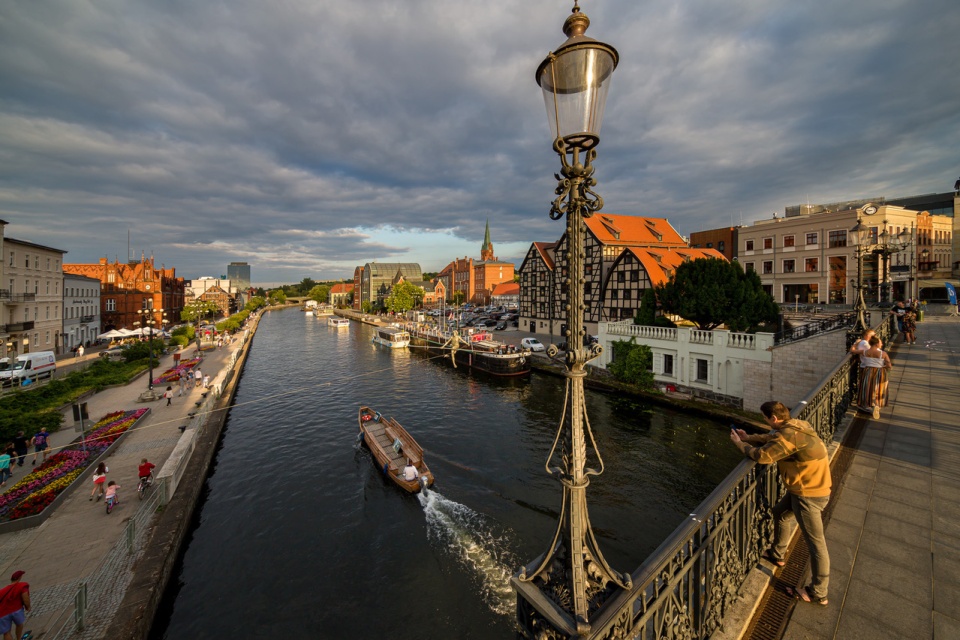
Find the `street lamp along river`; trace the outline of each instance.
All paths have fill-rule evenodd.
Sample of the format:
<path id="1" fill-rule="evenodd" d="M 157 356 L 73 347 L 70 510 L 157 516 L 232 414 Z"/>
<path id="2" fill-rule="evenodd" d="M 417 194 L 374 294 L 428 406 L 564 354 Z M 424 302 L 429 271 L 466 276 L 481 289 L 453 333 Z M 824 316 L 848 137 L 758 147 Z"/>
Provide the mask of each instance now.
<path id="1" fill-rule="evenodd" d="M 588 635 L 615 594 L 631 587 L 631 576 L 614 571 L 603 558 L 588 519 L 586 491 L 591 476 L 601 475 L 604 465 L 596 446 L 586 411 L 583 380 L 586 375 L 585 364 L 602 353 L 600 345 L 584 346 L 584 219 L 603 209 L 603 199 L 591 189 L 596 185 L 593 167 L 609 82 L 619 59 L 616 49 L 584 35 L 590 21 L 576 3 L 562 28 L 568 39 L 539 65 L 535 79 L 542 89 L 556 152 L 562 165 L 550 214 L 551 219 L 567 218 L 566 273 L 562 275 L 566 298 L 563 302 L 567 321 L 564 335 L 570 349 L 565 352 L 566 400 L 555 440 L 545 465 L 546 471 L 562 484 L 562 510 L 554 537 L 547 551 L 516 574 L 512 580 L 518 594 L 517 616 L 523 637 L 572 637 Z M 588 447 L 596 459 L 598 469 L 586 468 Z M 619 619 L 616 623 L 629 630 L 630 620 Z M 556 359 L 559 351 L 551 345 L 548 355 Z"/>

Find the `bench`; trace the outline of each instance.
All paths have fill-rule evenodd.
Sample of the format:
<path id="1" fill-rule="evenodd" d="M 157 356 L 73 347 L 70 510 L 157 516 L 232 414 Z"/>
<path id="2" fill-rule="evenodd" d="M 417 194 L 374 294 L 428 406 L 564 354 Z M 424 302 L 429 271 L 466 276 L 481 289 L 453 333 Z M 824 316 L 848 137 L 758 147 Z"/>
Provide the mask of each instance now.
<path id="1" fill-rule="evenodd" d="M 421 462 L 421 458 L 420 454 L 412 451 L 408 451 L 401 446 L 401 450 L 397 452 L 399 455 L 403 456 L 411 461 L 413 465 L 417 466 Z M 399 435 L 390 427 L 386 427 L 384 431 L 385 434 L 389 439 L 392 444 L 399 439 Z"/>

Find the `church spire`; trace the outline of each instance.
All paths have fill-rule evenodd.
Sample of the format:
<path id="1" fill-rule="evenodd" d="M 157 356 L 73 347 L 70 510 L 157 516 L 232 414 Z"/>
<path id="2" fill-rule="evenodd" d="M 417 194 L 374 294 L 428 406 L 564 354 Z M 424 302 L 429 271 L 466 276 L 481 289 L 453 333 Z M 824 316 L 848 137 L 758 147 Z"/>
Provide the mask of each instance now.
<path id="1" fill-rule="evenodd" d="M 495 260 L 492 243 L 490 239 L 489 220 L 487 220 L 486 224 L 484 241 L 481 250 L 481 260 Z"/>

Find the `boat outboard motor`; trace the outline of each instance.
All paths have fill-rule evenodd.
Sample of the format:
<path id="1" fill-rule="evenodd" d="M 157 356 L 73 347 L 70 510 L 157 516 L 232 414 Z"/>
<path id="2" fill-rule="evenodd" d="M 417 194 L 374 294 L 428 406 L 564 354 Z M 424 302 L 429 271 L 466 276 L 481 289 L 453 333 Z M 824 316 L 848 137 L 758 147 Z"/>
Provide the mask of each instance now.
<path id="1" fill-rule="evenodd" d="M 421 490 L 422 491 L 427 489 L 428 484 L 428 480 L 424 475 L 420 475 L 418 479 Z"/>

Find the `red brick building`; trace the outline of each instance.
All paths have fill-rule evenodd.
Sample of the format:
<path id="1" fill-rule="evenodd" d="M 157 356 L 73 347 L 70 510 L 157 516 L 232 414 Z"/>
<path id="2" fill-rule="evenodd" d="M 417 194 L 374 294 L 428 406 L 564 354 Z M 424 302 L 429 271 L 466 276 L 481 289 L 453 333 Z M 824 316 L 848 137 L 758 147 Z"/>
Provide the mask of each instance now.
<path id="1" fill-rule="evenodd" d="M 101 258 L 98 264 L 63 264 L 63 272 L 101 280 L 101 331 L 123 328 L 132 329 L 135 322 L 142 322 L 140 310 L 145 309 L 157 310 L 153 317 L 159 327 L 165 313 L 172 323 L 178 321 L 184 304 L 184 279 L 175 275 L 175 268 L 155 268 L 153 258 L 142 256 L 139 261 L 109 263 L 107 258 Z"/>
<path id="2" fill-rule="evenodd" d="M 438 280 L 443 283 L 450 297 L 461 291 L 465 301 L 483 305 L 490 304 L 493 290 L 498 284 L 514 281 L 514 263 L 500 261 L 496 258 L 490 237 L 489 224 L 487 222 L 480 260 L 476 261 L 470 258 L 457 259 L 447 265 L 438 275 Z"/>

